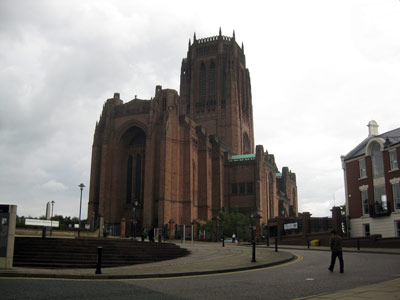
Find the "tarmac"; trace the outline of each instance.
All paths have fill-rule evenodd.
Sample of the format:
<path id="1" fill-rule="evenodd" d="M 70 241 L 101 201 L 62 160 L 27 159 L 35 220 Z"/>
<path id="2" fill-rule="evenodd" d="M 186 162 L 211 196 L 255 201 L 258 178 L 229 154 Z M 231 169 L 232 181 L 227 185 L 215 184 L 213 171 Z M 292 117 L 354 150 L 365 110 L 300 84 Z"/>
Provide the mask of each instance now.
<path id="1" fill-rule="evenodd" d="M 13 277 L 78 279 L 95 280 L 111 280 L 139 278 L 155 278 L 204 275 L 224 273 L 270 267 L 296 261 L 298 257 L 292 254 L 290 250 L 330 251 L 328 247 L 312 246 L 308 248 L 301 246 L 287 246 L 279 245 L 276 253 L 274 245 L 267 246 L 259 244 L 256 248 L 256 261 L 252 263 L 252 247 L 244 245 L 240 246 L 227 242 L 223 248 L 221 243 L 204 243 L 198 242 L 192 243 L 188 240 L 185 244 L 177 241 L 178 245 L 188 249 L 191 253 L 187 256 L 176 259 L 158 262 L 111 268 L 101 268 L 101 274 L 95 274 L 95 269 L 47 269 L 15 267 L 11 269 L 0 269 L 0 279 Z M 344 290 L 333 293 L 309 296 L 297 299 L 308 299 L 312 300 L 335 299 L 347 300 L 352 299 L 383 299 L 387 300 L 400 299 L 400 277 L 393 280 L 348 290 Z M 388 249 L 366 248 L 359 250 L 352 248 L 344 248 L 343 252 L 355 252 L 378 253 L 400 255 L 400 249 Z"/>

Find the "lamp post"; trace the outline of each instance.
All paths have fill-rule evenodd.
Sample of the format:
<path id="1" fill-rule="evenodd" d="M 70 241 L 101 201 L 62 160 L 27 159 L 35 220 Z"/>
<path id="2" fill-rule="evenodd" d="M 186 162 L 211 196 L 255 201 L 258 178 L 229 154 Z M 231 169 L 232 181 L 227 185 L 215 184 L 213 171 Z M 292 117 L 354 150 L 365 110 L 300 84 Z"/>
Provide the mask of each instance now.
<path id="1" fill-rule="evenodd" d="M 82 195 L 83 189 L 85 186 L 82 182 L 79 186 L 80 190 L 80 202 L 79 217 L 79 224 L 78 233 L 78 237 L 80 237 L 81 223 L 81 213 L 82 199 Z"/>
<path id="2" fill-rule="evenodd" d="M 51 215 L 51 227 L 50 236 L 52 236 L 52 225 L 53 211 L 55 201 L 51 201 L 52 206 Z"/>
<path id="3" fill-rule="evenodd" d="M 256 246 L 254 230 L 255 229 L 254 222 L 254 216 L 252 213 L 250 217 L 251 219 L 251 229 L 252 245 L 252 258 L 251 262 L 256 262 Z"/>

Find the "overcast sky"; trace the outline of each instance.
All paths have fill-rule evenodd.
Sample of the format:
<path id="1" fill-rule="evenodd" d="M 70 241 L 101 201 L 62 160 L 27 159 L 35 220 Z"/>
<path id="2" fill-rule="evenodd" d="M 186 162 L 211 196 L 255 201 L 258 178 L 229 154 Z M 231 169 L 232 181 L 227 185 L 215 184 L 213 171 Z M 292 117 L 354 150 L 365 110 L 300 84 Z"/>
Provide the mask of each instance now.
<path id="1" fill-rule="evenodd" d="M 399 110 L 400 86 L 400 0 L 353 1 L 349 0 L 281 1 L 98 1 L 40 1 L 0 0 L 0 203 L 18 204 L 18 215 L 44 216 L 47 201 L 55 200 L 54 213 L 78 217 L 80 191 L 78 186 L 81 182 L 89 186 L 91 156 L 94 128 L 106 99 L 118 91 L 125 102 L 134 98 L 151 99 L 156 85 L 178 90 L 181 61 L 186 56 L 188 41 L 196 31 L 197 38 L 216 36 L 221 26 L 223 35 L 231 36 L 234 29 L 238 44 L 244 43 L 247 66 L 251 76 L 255 134 L 255 142 L 274 155 L 279 169 L 287 165 L 297 176 L 299 211 L 309 211 L 314 216 L 329 216 L 331 206 L 344 204 L 344 182 L 340 156 L 346 154 L 367 136 L 367 124 L 372 119 L 378 121 L 380 133 L 400 127 Z M 88 187 L 83 190 L 82 218 L 87 217 Z"/>

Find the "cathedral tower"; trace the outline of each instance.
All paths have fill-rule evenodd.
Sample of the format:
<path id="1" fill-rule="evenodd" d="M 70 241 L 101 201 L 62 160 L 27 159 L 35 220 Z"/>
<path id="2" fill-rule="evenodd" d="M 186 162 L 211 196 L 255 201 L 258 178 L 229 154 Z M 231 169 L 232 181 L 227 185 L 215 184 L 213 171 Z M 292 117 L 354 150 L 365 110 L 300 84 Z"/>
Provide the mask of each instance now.
<path id="1" fill-rule="evenodd" d="M 181 97 L 181 113 L 189 116 L 199 124 L 207 129 L 208 134 L 215 135 L 230 147 L 235 154 L 247 154 L 254 153 L 254 142 L 253 119 L 250 76 L 246 64 L 243 43 L 241 48 L 236 42 L 234 32 L 232 37 L 223 36 L 220 29 L 218 36 L 199 39 L 194 35 L 193 45 L 189 39 L 189 46 L 186 58 L 182 60 L 180 93 Z"/>

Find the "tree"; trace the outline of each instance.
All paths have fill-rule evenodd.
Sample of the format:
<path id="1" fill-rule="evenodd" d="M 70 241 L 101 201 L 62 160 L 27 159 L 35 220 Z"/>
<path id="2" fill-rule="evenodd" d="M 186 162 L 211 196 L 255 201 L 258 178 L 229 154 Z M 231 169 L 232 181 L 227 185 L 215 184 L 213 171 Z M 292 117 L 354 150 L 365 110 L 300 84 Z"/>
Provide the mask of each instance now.
<path id="1" fill-rule="evenodd" d="M 224 237 L 231 237 L 235 233 L 238 239 L 244 240 L 247 236 L 251 222 L 250 216 L 243 214 L 236 210 L 234 210 L 229 213 L 222 211 L 219 212 L 219 220 L 223 228 L 223 233 Z"/>

